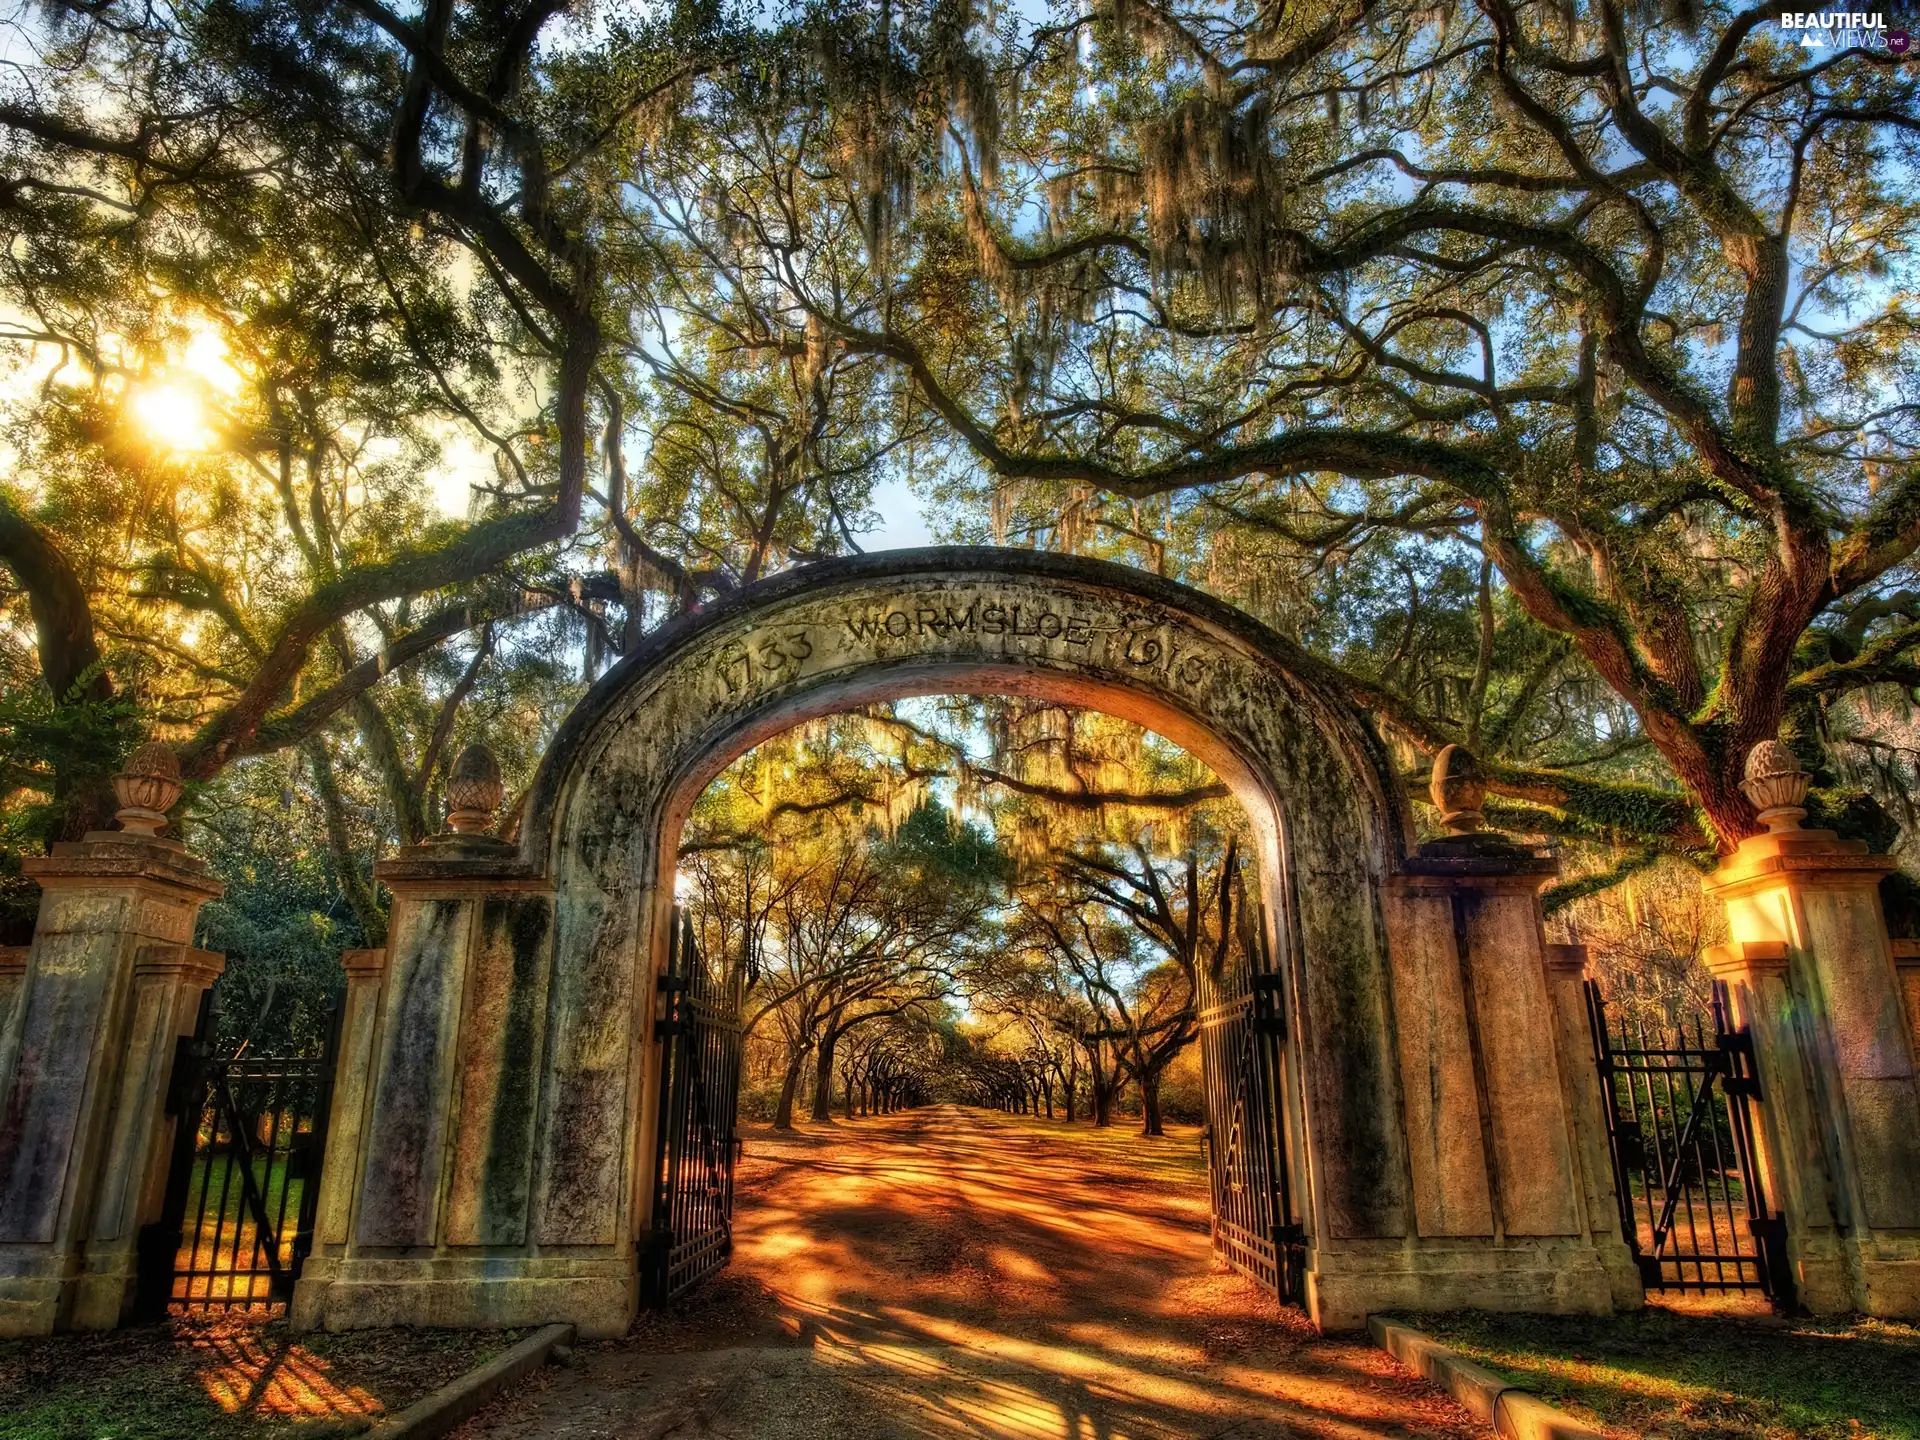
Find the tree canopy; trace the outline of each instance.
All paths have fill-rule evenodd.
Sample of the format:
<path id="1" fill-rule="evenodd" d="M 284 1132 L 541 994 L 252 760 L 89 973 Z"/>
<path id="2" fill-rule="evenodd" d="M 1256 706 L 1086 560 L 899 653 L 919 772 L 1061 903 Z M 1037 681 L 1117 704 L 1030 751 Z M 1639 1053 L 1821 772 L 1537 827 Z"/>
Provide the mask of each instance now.
<path id="1" fill-rule="evenodd" d="M 1914 460 L 1914 69 L 1882 47 L 1800 48 L 1767 7 L 1361 0 L 1327 6 L 1131 0 L 1001 14 L 956 1 L 593 9 L 471 0 L 230 0 L 157 8 L 106 0 L 23 10 L 10 21 L 20 59 L 0 86 L 0 318 L 9 473 L 0 486 L 0 757 L 7 847 L 16 854 L 100 823 L 105 775 L 143 737 L 173 741 L 208 815 L 236 764 L 291 751 L 323 804 L 333 869 L 368 934 L 380 908 L 351 837 L 403 844 L 434 829 L 449 758 L 491 712 L 516 786 L 578 687 L 664 619 L 776 571 L 860 547 L 881 486 L 912 488 L 950 537 L 1105 555 L 1189 581 L 1238 603 L 1327 658 L 1418 774 L 1421 756 L 1456 741 L 1482 753 L 1504 827 L 1590 846 L 1601 882 L 1674 855 L 1705 864 L 1757 825 L 1738 778 L 1752 744 L 1783 733 L 1816 773 L 1821 817 L 1888 847 L 1912 816 L 1920 483 Z"/>

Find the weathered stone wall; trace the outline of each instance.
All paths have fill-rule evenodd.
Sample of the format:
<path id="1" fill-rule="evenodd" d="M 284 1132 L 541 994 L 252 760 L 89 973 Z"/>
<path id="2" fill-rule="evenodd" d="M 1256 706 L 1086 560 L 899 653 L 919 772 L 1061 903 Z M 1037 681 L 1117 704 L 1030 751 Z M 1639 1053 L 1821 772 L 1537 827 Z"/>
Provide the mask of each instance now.
<path id="1" fill-rule="evenodd" d="M 1784 1219 L 1789 1263 L 1799 1302 L 1817 1314 L 1856 1310 L 1885 1317 L 1920 1317 L 1920 1067 L 1896 942 L 1889 940 L 1878 887 L 1894 861 L 1827 832 L 1800 829 L 1797 801 L 1770 833 L 1749 837 L 1707 882 L 1727 910 L 1731 943 L 1710 957 L 1711 967 L 1729 984 L 1736 1020 L 1751 1029 L 1764 1104 L 1756 1113 L 1760 1163 L 1769 1197 Z"/>
<path id="2" fill-rule="evenodd" d="M 647 936 L 632 917 L 655 912 L 662 853 L 698 792 L 739 751 L 803 718 L 892 694 L 969 689 L 1039 694 L 1136 718 L 1198 753 L 1235 786 L 1259 822 L 1282 821 L 1265 857 L 1267 892 L 1294 895 L 1306 1002 L 1301 1016 L 1316 1157 L 1313 1221 L 1334 1237 L 1402 1235 L 1405 1229 L 1405 1172 L 1385 1041 L 1386 973 L 1374 891 L 1390 866 L 1403 824 L 1371 737 L 1357 717 L 1310 679 L 1312 663 L 1261 632 L 1245 633 L 1178 591 L 1158 603 L 1102 566 L 1057 562 L 1044 575 L 916 571 L 796 589 L 785 602 L 761 603 L 746 625 L 714 625 L 665 666 L 642 664 L 600 704 L 589 701 L 568 768 L 535 798 L 529 850 L 552 819 L 548 868 L 560 892 L 542 1178 L 546 1243 L 608 1243 L 625 1186 L 634 1096 L 625 1083 L 635 976 L 649 973 Z"/>
<path id="3" fill-rule="evenodd" d="M 352 1195 L 350 1216 L 328 1216 L 294 1309 L 300 1322 L 344 1327 L 412 1316 L 438 1323 L 516 1323 L 555 1318 L 613 1330 L 632 1312 L 633 1251 L 650 1217 L 653 978 L 664 962 L 677 833 L 698 792 L 744 749 L 803 720 L 894 696 L 966 691 L 1028 694 L 1096 708 L 1145 724 L 1199 755 L 1237 791 L 1260 832 L 1261 876 L 1291 980 L 1293 1134 L 1305 1137 L 1297 1187 L 1311 1244 L 1310 1284 L 1348 1268 L 1386 1276 L 1400 1304 L 1418 1288 L 1392 977 L 1379 894 L 1408 842 L 1406 803 L 1377 738 L 1310 657 L 1228 606 L 1133 570 L 1032 552 L 952 550 L 897 553 L 814 567 L 759 586 L 658 633 L 602 681 L 563 726 L 532 795 L 518 851 L 474 843 L 415 849 L 380 867 L 397 898 L 378 1018 L 341 1080 L 355 1107 L 330 1149 L 326 1196 Z M 1334 1323 L 1358 1324 L 1367 1284 L 1343 1287 Z M 1499 1256 L 1474 1253 L 1466 1267 L 1483 1278 L 1499 1272 Z M 335 1163 L 356 1167 L 351 1188 L 335 1181 Z"/>

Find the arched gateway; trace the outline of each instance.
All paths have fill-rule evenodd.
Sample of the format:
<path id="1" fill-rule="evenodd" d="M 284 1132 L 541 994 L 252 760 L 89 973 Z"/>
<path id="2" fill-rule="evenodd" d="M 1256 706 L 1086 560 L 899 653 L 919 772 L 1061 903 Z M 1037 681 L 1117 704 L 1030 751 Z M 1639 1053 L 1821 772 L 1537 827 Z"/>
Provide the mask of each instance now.
<path id="1" fill-rule="evenodd" d="M 1581 1063 L 1577 983 L 1554 972 L 1541 943 L 1535 894 L 1546 868 L 1528 853 L 1463 839 L 1411 854 L 1403 789 L 1371 727 L 1325 679 L 1322 665 L 1250 618 L 1195 591 L 1107 563 L 1000 549 L 935 549 L 874 555 L 785 574 L 664 628 L 599 682 L 557 735 L 529 802 L 518 845 L 455 835 L 405 852 L 379 869 L 395 898 L 387 950 L 349 956 L 350 988 L 315 1240 L 294 1300 L 295 1323 L 340 1328 L 374 1324 L 513 1325 L 563 1319 L 597 1335 L 624 1331 L 639 1304 L 639 1259 L 650 1228 L 659 1068 L 656 981 L 667 961 L 677 833 L 695 797 L 740 752 L 801 720 L 888 698 L 939 692 L 1019 693 L 1095 707 L 1148 726 L 1198 754 L 1231 785 L 1254 819 L 1277 978 L 1264 1023 L 1284 1031 L 1274 1161 L 1292 1181 L 1307 1304 L 1322 1325 L 1354 1326 L 1373 1308 L 1460 1305 L 1598 1311 L 1640 1293 L 1617 1227 L 1591 1074 Z"/>

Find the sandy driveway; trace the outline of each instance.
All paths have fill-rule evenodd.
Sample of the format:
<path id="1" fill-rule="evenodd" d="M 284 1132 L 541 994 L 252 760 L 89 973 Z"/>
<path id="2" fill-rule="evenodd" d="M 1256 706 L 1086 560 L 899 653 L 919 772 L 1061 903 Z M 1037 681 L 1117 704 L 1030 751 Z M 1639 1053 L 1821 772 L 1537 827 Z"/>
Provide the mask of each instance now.
<path id="1" fill-rule="evenodd" d="M 1205 1185 L 1192 1132 L 1157 1142 L 946 1106 L 782 1135 L 751 1130 L 741 1171 L 731 1271 L 668 1316 L 647 1316 L 625 1341 L 579 1347 L 573 1367 L 555 1368 L 463 1429 L 466 1438 L 514 1436 L 835 1440 L 839 1437 L 1180 1437 L 1485 1435 L 1459 1409 L 1362 1342 L 1322 1340 L 1246 1280 L 1215 1268 L 1208 1247 Z"/>

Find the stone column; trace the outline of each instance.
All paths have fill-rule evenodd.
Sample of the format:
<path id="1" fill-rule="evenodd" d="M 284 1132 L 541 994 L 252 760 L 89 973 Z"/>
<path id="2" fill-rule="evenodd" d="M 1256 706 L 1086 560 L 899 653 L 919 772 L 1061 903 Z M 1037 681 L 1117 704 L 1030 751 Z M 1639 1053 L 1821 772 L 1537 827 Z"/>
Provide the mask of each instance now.
<path id="1" fill-rule="evenodd" d="M 1749 755 L 1746 788 L 1770 830 L 1746 840 L 1706 883 L 1727 909 L 1731 943 L 1710 956 L 1710 965 L 1729 985 L 1736 1021 L 1752 1028 L 1763 1101 L 1758 1113 L 1762 1176 L 1786 1223 L 1788 1254 L 1802 1303 L 1818 1314 L 1856 1310 L 1883 1317 L 1920 1317 L 1920 1081 L 1916 1077 L 1914 1032 L 1881 909 L 1878 884 L 1894 863 L 1832 833 L 1800 829 L 1808 780 L 1785 745 L 1766 741 Z"/>
<path id="2" fill-rule="evenodd" d="M 126 1318 L 134 1301 L 140 1227 L 157 1216 L 174 1123 L 165 1113 L 164 1098 L 177 1038 L 191 1032 L 201 996 L 222 968 L 221 957 L 190 947 L 196 912 L 222 889 L 177 841 L 161 838 L 166 812 L 180 792 L 177 763 L 166 745 L 142 746 L 115 782 L 122 804 L 118 831 L 95 832 L 22 865 L 44 891 L 22 986 L 0 1044 L 0 1243 L 0 1334 L 37 1334 L 65 1328 L 112 1328 Z"/>
<path id="3" fill-rule="evenodd" d="M 1558 870 L 1550 859 L 1479 830 L 1482 786 L 1471 754 L 1449 746 L 1436 761 L 1433 791 L 1450 834 L 1420 847 L 1386 885 L 1382 898 L 1393 963 L 1393 996 L 1414 1214 L 1400 1294 L 1377 1289 L 1376 1307 L 1505 1309 L 1599 1314 L 1642 1303 L 1639 1277 L 1621 1237 L 1590 1072 L 1577 970 L 1549 963 L 1537 895 Z"/>
<path id="4" fill-rule="evenodd" d="M 348 949 L 341 954 L 346 983 L 327 1132 L 328 1139 L 315 1212 L 313 1243 L 290 1309 L 294 1323 L 302 1328 L 314 1328 L 301 1307 L 324 1293 L 325 1286 L 304 1286 L 304 1277 L 313 1273 L 316 1263 L 323 1272 L 348 1238 L 354 1193 L 360 1179 L 361 1141 L 364 1128 L 369 1087 L 372 1083 L 387 953 L 384 948 Z"/>
<path id="5" fill-rule="evenodd" d="M 1550 944 L 1543 947 L 1548 989 L 1554 1012 L 1565 1100 L 1573 1125 L 1590 1233 L 1608 1271 L 1617 1309 L 1637 1309 L 1644 1305 L 1644 1281 L 1618 1221 L 1620 1210 L 1606 1112 L 1607 1100 L 1596 1062 L 1585 987 L 1590 957 L 1583 944 Z"/>
<path id="6" fill-rule="evenodd" d="M 537 1230 L 536 1142 L 546 1033 L 553 910 L 550 884 L 532 873 L 515 848 L 486 833 L 502 790 L 492 757 L 475 745 L 456 759 L 449 787 L 453 831 L 380 863 L 375 872 L 393 894 L 387 948 L 350 960 L 350 987 L 315 1240 L 290 1308 L 296 1328 L 348 1329 L 393 1324 L 494 1327 L 572 1320 L 593 1336 L 624 1333 L 637 1301 L 632 1243 L 541 1247 Z"/>

